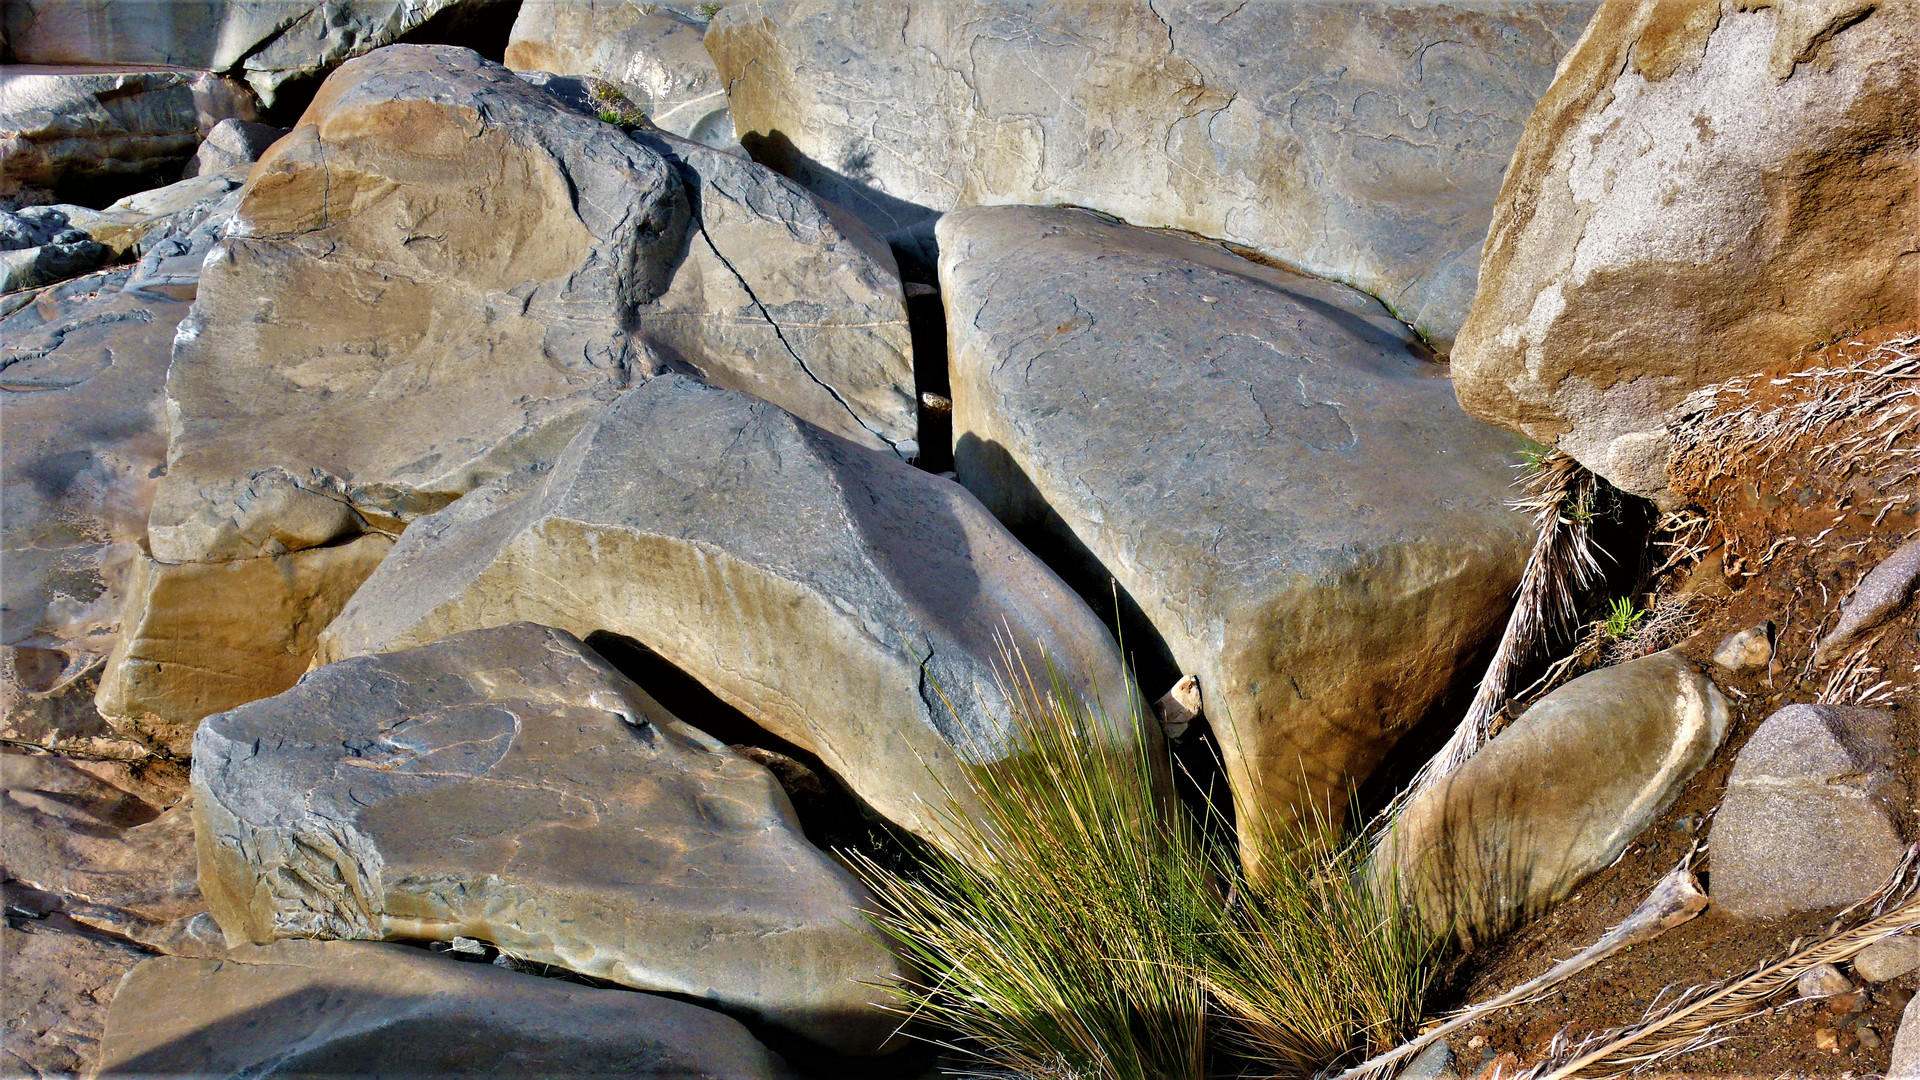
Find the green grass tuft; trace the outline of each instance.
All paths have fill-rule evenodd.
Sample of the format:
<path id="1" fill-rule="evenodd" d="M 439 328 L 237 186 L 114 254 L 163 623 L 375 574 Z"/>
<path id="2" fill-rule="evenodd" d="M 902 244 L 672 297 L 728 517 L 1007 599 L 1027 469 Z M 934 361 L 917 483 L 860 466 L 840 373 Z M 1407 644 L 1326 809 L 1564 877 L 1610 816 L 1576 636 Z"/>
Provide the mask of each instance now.
<path id="1" fill-rule="evenodd" d="M 926 1037 L 971 1057 L 978 1066 L 1041 1080 L 1202 1080 L 1211 1045 L 1283 1074 L 1304 1076 L 1355 1053 L 1389 1046 L 1414 1026 L 1434 961 L 1392 885 L 1377 889 L 1363 871 L 1364 845 L 1340 841 L 1323 826 L 1291 830 L 1256 888 L 1244 878 L 1234 851 L 1209 845 L 1185 811 L 1161 804 L 1155 779 L 1161 767 L 1147 739 L 1117 747 L 1108 718 L 1087 706 L 1047 660 L 1038 679 L 1017 658 L 1009 661 L 1013 725 L 1026 752 L 971 774 L 976 815 L 951 819 L 951 830 L 971 859 L 936 851 L 917 871 L 899 872 L 850 856 L 881 906 L 874 919 L 926 978 L 905 990 L 904 1014 L 930 1024 Z"/>
<path id="2" fill-rule="evenodd" d="M 1605 632 L 1612 640 L 1619 641 L 1630 639 L 1647 613 L 1643 610 L 1637 610 L 1631 599 L 1622 597 L 1611 600 L 1605 622 Z"/>

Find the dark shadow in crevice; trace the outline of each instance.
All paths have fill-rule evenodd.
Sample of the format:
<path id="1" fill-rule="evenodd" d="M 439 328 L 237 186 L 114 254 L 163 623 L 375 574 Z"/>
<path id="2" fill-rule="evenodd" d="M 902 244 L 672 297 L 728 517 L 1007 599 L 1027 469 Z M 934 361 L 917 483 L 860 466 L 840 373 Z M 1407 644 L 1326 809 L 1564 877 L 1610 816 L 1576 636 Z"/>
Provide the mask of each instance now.
<path id="1" fill-rule="evenodd" d="M 909 281 L 906 285 L 906 307 L 910 328 L 916 388 L 919 453 L 917 464 L 926 471 L 940 473 L 953 470 L 953 425 L 945 308 L 938 288 Z M 928 394 L 949 402 L 945 409 L 929 404 Z"/>
<path id="2" fill-rule="evenodd" d="M 875 235 L 884 237 L 938 216 L 936 210 L 889 195 L 868 183 L 861 154 L 857 151 L 837 169 L 803 154 L 784 133 L 776 130 L 765 133 L 751 132 L 743 133 L 739 142 L 753 160 L 781 173 L 819 197 L 847 209 L 860 218 Z M 902 266 L 903 278 L 909 271 Z"/>
<path id="3" fill-rule="evenodd" d="M 522 0 L 487 0 L 477 3 L 469 1 L 448 6 L 396 39 L 396 44 L 445 45 L 469 48 L 491 61 L 501 64 Z"/>

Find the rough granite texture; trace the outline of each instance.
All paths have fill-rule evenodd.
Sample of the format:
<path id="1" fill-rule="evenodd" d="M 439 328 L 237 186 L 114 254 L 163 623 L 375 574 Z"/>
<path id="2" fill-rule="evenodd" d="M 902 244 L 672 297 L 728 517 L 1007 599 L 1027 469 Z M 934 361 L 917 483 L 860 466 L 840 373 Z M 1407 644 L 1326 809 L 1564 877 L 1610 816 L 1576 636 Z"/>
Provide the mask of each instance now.
<path id="1" fill-rule="evenodd" d="M 45 920 L 9 919 L 0 927 L 0 1020 L 0 1072 L 13 1077 L 89 1076 L 100 1059 L 100 1041 L 107 1022 L 108 1006 L 123 975 L 150 955 L 131 945 L 52 928 Z"/>
<path id="2" fill-rule="evenodd" d="M 107 1017 L 99 1077 L 135 1080 L 159 1076 L 255 1080 L 379 1075 L 399 1077 L 522 1076 L 656 1080 L 789 1080 L 785 1065 L 735 1020 L 691 1004 L 652 995 L 581 986 L 379 943 L 290 941 L 238 949 L 222 961 L 157 958 L 139 964 L 121 984 Z"/>
<path id="3" fill-rule="evenodd" d="M 344 661 L 318 670 L 282 695 L 208 718 L 196 734 L 192 775 L 202 891 L 232 945 L 298 937 L 489 941 L 518 959 L 547 963 L 633 987 L 688 995 L 773 1023 L 843 1052 L 872 1053 L 896 1023 L 871 1003 L 906 969 L 867 932 L 859 911 L 870 901 L 852 875 L 805 839 L 786 796 L 768 771 L 674 717 L 570 634 L 545 627 L 515 624 L 455 636 L 418 649 Z"/>
<path id="4" fill-rule="evenodd" d="M 629 0 L 574 0 L 522 4 L 502 60 L 515 71 L 539 70 L 561 75 L 596 77 L 615 84 L 658 128 L 715 148 L 738 150 L 726 95 L 719 73 L 704 45 L 705 24 L 654 5 L 635 4 Z"/>
<path id="5" fill-rule="evenodd" d="M 246 87 L 204 71 L 22 65 L 9 65 L 0 83 L 0 201 L 34 188 L 59 194 L 107 185 L 150 186 L 151 178 L 172 179 L 192 156 L 208 131 L 225 118 L 256 119 L 257 105 Z M 161 7 L 165 4 L 128 4 L 132 7 Z M 5 6 L 11 19 L 14 3 Z"/>
<path id="6" fill-rule="evenodd" d="M 172 445 L 149 525 L 151 554 L 130 636 L 109 666 L 99 699 L 104 713 L 186 733 L 201 716 L 285 689 L 305 666 L 315 638 L 405 525 L 497 475 L 546 467 L 588 416 L 623 388 L 662 370 L 692 368 L 869 441 L 911 452 L 914 412 L 904 304 L 890 258 L 878 262 L 796 186 L 753 164 L 660 134 L 637 141 L 467 50 L 446 47 L 393 46 L 345 64 L 326 82 L 298 125 L 254 166 L 230 229 L 208 258 L 196 306 L 177 338 L 167 389 Z"/>
<path id="7" fill-rule="evenodd" d="M 1729 705 L 1713 682 L 1676 653 L 1662 652 L 1583 675 L 1539 700 L 1452 775 L 1408 802 L 1383 846 L 1383 868 L 1392 867 L 1435 935 L 1453 933 L 1467 945 L 1486 942 L 1568 896 L 1585 878 L 1611 864 L 1634 838 L 1664 812 L 1725 740 L 1731 714 Z M 1715 847 L 1715 900 L 1723 856 Z"/>
<path id="8" fill-rule="evenodd" d="M 73 65 L 98 64 L 170 65 L 209 69 L 243 78 L 265 105 L 273 106 L 282 85 L 323 74 L 343 61 L 388 44 L 437 16 L 476 13 L 501 6 L 498 0 L 257 0 L 10 0 L 0 8 L 0 28 L 13 59 L 25 64 Z"/>
<path id="9" fill-rule="evenodd" d="M 1500 196 L 1481 264 L 1479 292 L 1452 355 L 1456 388 L 1469 412 L 1561 448 L 1624 490 L 1655 497 L 1665 496 L 1670 411 L 1693 389 L 1766 368 L 1863 329 L 1914 318 L 1920 306 L 1920 15 L 1912 4 L 1874 4 L 1861 0 L 1803 0 L 1767 5 L 1676 0 L 1608 0 L 1528 122 Z"/>
<path id="10" fill-rule="evenodd" d="M 551 474 L 523 498 L 507 484 L 482 490 L 415 526 L 323 636 L 317 662 L 411 646 L 466 630 L 525 618 L 585 635 L 602 629 L 637 639 L 772 733 L 814 753 L 861 798 L 892 821 L 930 839 L 945 839 L 949 798 L 968 792 L 962 762 L 991 763 L 1015 752 L 996 672 L 1002 638 L 1037 665 L 1043 650 L 1066 672 L 1074 689 L 1105 708 L 1118 743 L 1133 740 L 1128 683 L 1112 638 L 1085 604 L 958 485 L 825 432 L 749 396 L 665 375 L 629 392 L 578 435 Z"/>
<path id="11" fill-rule="evenodd" d="M 1506 509 L 1517 441 L 1459 411 L 1442 367 L 1416 354 L 1417 342 L 1373 300 L 1346 286 L 1274 270 L 1186 236 L 1120 226 L 1084 210 L 1000 207 L 955 210 L 939 222 L 940 274 L 948 313 L 958 479 L 1095 603 L 1111 609 L 1116 580 L 1122 606 L 1145 617 L 1125 630 L 1135 650 L 1157 635 L 1181 673 L 1195 674 L 1245 823 L 1256 805 L 1285 823 L 1310 795 L 1343 810 L 1347 783 L 1364 780 L 1401 734 L 1447 695 L 1501 628 L 1531 540 L 1525 518 Z"/>
<path id="12" fill-rule="evenodd" d="M 1866 575 L 1844 602 L 1840 618 L 1821 640 L 1815 654 L 1815 664 L 1831 664 L 1868 639 L 1886 623 L 1911 605 L 1920 591 L 1920 536 L 1907 541 Z"/>
<path id="13" fill-rule="evenodd" d="M 1913 808 L 1894 742 L 1895 715 L 1881 710 L 1829 705 L 1791 705 L 1770 716 L 1750 737 L 1736 761 L 1710 835 L 1714 858 L 1711 891 L 1715 905 L 1736 918 L 1771 918 L 1851 903 L 1879 889 L 1903 859 Z"/>
<path id="14" fill-rule="evenodd" d="M 883 235 L 938 212 L 975 204 L 1076 204 L 1112 213 L 1136 225 L 1174 227 L 1243 244 L 1274 260 L 1365 289 L 1445 352 L 1465 317 L 1492 203 L 1528 113 L 1594 6 L 1589 2 L 1402 3 L 1342 2 L 913 0 L 766 0 L 729 6 L 715 16 L 705 42 L 725 79 L 740 139 L 750 152 L 859 213 Z"/>

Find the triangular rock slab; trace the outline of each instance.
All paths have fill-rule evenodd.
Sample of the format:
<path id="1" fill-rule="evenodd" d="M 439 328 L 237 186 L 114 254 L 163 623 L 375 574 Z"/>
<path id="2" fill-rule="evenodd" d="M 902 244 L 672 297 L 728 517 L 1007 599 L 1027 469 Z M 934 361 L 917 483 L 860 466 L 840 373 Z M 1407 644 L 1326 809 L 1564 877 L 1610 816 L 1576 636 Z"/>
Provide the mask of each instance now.
<path id="1" fill-rule="evenodd" d="M 107 1016 L 98 1077 L 301 1078 L 320 1076 L 516 1076 L 657 1078 L 664 1080 L 784 1080 L 792 1074 L 737 1021 L 695 1005 L 647 994 L 592 988 L 380 943 L 289 941 L 262 947 L 241 947 L 220 961 L 164 957 L 139 963 L 122 981 Z"/>
<path id="2" fill-rule="evenodd" d="M 471 628 L 526 618 L 584 634 L 605 629 L 640 641 L 773 733 L 814 753 L 876 811 L 924 837 L 942 839 L 950 792 L 968 791 L 961 762 L 991 763 L 1017 751 L 995 670 L 1001 637 L 1036 664 L 1043 650 L 1067 676 L 1075 692 L 1104 705 L 1120 745 L 1140 736 L 1130 722 L 1128 680 L 1112 637 L 1085 604 L 958 485 L 826 432 L 746 395 L 664 375 L 628 393 L 577 438 L 538 489 L 516 502 L 500 488 L 478 493 L 413 527 L 322 638 L 321 660 L 407 647 Z"/>
<path id="3" fill-rule="evenodd" d="M 1244 827 L 1258 805 L 1284 824 L 1313 795 L 1336 811 L 1406 729 L 1449 694 L 1503 623 L 1531 541 L 1527 518 L 1508 509 L 1517 440 L 1462 413 L 1440 366 L 1417 355 L 1416 339 L 1372 298 L 1345 286 L 1243 260 L 1220 244 L 1122 225 L 1083 210 L 1001 206 L 953 211 L 939 223 L 942 289 L 947 303 L 958 479 L 1091 597 L 1116 584 L 1164 642 L 1180 672 L 1198 675 L 1206 714 L 1219 737 Z"/>
<path id="4" fill-rule="evenodd" d="M 193 778 L 202 891 L 231 943 L 295 937 L 450 940 L 457 936 L 491 941 L 510 954 L 638 988 L 688 995 L 777 1024 L 840 1051 L 872 1052 L 895 1024 L 869 1002 L 903 969 L 862 922 L 865 893 L 847 871 L 806 841 L 785 795 L 767 771 L 673 717 L 576 639 L 561 631 L 521 624 L 464 634 L 419 649 L 344 661 L 313 672 L 287 693 L 208 718 L 195 736 Z"/>

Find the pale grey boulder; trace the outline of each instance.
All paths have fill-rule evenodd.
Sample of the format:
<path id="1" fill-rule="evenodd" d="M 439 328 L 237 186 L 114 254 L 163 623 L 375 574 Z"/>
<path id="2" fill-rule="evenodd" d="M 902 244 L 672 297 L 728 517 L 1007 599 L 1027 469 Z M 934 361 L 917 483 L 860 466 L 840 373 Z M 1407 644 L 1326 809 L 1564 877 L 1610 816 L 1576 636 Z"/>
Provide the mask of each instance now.
<path id="1" fill-rule="evenodd" d="M 1083 210 L 1002 207 L 956 210 L 939 222 L 940 273 L 948 319 L 957 478 L 1096 604 L 1111 604 L 1110 581 L 1145 620 L 1126 628 L 1136 650 L 1156 634 L 1178 672 L 1195 674 L 1245 823 L 1261 812 L 1284 824 L 1313 798 L 1339 813 L 1350 783 L 1364 780 L 1403 732 L 1475 670 L 1480 651 L 1501 628 L 1531 540 L 1525 518 L 1506 509 L 1518 446 L 1511 437 L 1460 412 L 1441 367 L 1417 354 L 1417 340 L 1375 301 L 1349 287 L 1273 269 L 1188 237 L 1121 226 Z"/>
<path id="2" fill-rule="evenodd" d="M 249 165 L 260 157 L 272 143 L 287 134 L 287 130 L 268 124 L 228 117 L 212 127 L 196 151 L 186 171 L 189 177 L 222 173 L 241 165 Z"/>
<path id="3" fill-rule="evenodd" d="M 868 895 L 846 869 L 806 841 L 786 796 L 768 771 L 677 719 L 563 630 L 517 624 L 455 636 L 417 649 L 348 660 L 319 669 L 284 694 L 208 718 L 194 738 L 192 775 L 201 887 L 231 945 L 295 938 L 482 940 L 519 959 L 550 964 L 631 987 L 681 994 L 757 1018 L 842 1052 L 873 1053 L 897 1023 L 875 1003 L 891 1000 L 880 987 L 908 973 L 862 921 Z"/>
<path id="4" fill-rule="evenodd" d="M 1085 604 L 958 485 L 809 425 L 749 396 L 669 374 L 630 391 L 579 434 L 552 471 L 521 498 L 507 485 L 484 490 L 415 525 L 320 639 L 318 662 L 417 645 L 468 629 L 525 619 L 585 634 L 605 630 L 636 639 L 774 734 L 816 754 L 855 794 L 890 820 L 926 838 L 945 841 L 952 814 L 966 812 L 967 764 L 989 766 L 1019 751 L 996 673 L 1002 639 L 1035 665 L 1048 654 L 1076 692 L 1106 710 L 1116 746 L 1146 736 L 1133 728 L 1129 683 L 1112 639 Z"/>
<path id="5" fill-rule="evenodd" d="M 212 126 L 227 118 L 256 119 L 257 105 L 245 86 L 203 70 L 20 65 L 10 66 L 0 84 L 0 205 L 39 190 L 67 200 L 101 191 L 124 192 L 175 178 Z"/>
<path id="6" fill-rule="evenodd" d="M 523 1076 L 725 1080 L 784 1080 L 792 1074 L 737 1021 L 694 1005 L 653 995 L 587 987 L 379 943 L 290 941 L 236 950 L 224 961 L 154 958 L 135 967 L 121 983 L 107 1016 L 98 1077 L 293 1078 L 374 1075 L 408 1077 Z"/>
<path id="7" fill-rule="evenodd" d="M 1920 996 L 1916 996 L 1904 1010 L 1892 1050 L 1890 1063 L 1886 1075 L 1886 1080 L 1920 1080 Z"/>
<path id="8" fill-rule="evenodd" d="M 1856 975 L 1867 983 L 1883 983 L 1897 978 L 1920 967 L 1920 936 L 1905 934 L 1879 940 L 1858 953 L 1853 965 Z"/>
<path id="9" fill-rule="evenodd" d="M 465 49 L 395 45 L 341 66 L 296 127 L 253 168 L 230 227 L 209 256 L 192 318 L 181 329 L 167 386 L 172 425 L 168 465 L 150 521 L 151 556 L 125 639 L 102 680 L 101 710 L 185 736 L 201 716 L 287 688 L 305 668 L 317 635 L 407 524 L 498 475 L 547 467 L 585 419 L 622 389 L 666 369 L 692 369 L 875 444 L 912 450 L 913 396 L 904 305 L 890 261 L 871 256 L 798 188 L 755 165 L 662 135 L 637 140 Z"/>
<path id="10" fill-rule="evenodd" d="M 1174 227 L 1239 243 L 1281 263 L 1355 286 L 1377 297 L 1443 351 L 1449 347 L 1473 297 L 1478 258 L 1503 172 L 1532 107 L 1594 6 L 1591 2 L 1399 3 L 1376 2 L 1016 2 L 1012 0 L 899 0 L 851 5 L 828 0 L 764 0 L 728 6 L 717 14 L 705 39 L 727 85 L 736 127 L 750 152 L 858 212 L 883 235 L 932 214 L 968 205 L 1069 203 L 1112 213 L 1136 225 Z"/>
<path id="11" fill-rule="evenodd" d="M 180 66 L 207 69 L 241 78 L 267 107 L 278 103 L 281 87 L 322 75 L 348 59 L 392 43 L 436 20 L 512 17 L 499 0 L 215 0 L 11 0 L 0 9 L 0 27 L 12 56 L 24 64 L 71 65 L 106 64 Z"/>
<path id="12" fill-rule="evenodd" d="M 1467 945 L 1485 942 L 1565 898 L 1588 876 L 1606 867 L 1677 798 L 1688 781 L 1712 758 L 1727 734 L 1731 708 L 1715 684 L 1676 653 L 1666 651 L 1583 675 L 1539 700 L 1454 773 L 1408 802 L 1380 846 L 1376 874 L 1394 873 L 1398 884 L 1435 936 L 1451 934 Z M 1714 866 L 1715 901 L 1724 857 L 1716 842 Z"/>
<path id="13" fill-rule="evenodd" d="M 1658 498 L 1667 496 L 1668 423 L 1691 390 L 1760 371 L 1865 329 L 1912 319 L 1920 308 L 1920 201 L 1914 163 L 1920 145 L 1920 20 L 1912 6 L 1794 0 L 1768 4 L 1673 4 L 1652 0 L 1608 0 L 1529 119 L 1505 182 L 1482 259 L 1479 290 L 1453 355 L 1455 385 L 1467 411 L 1561 449 L 1626 491 Z"/>
<path id="14" fill-rule="evenodd" d="M 572 3 L 530 3 L 521 5 L 503 59 L 515 71 L 545 71 L 567 76 L 591 76 L 614 84 L 662 130 L 719 149 L 738 150 L 724 86 L 704 43 L 705 23 L 658 5 L 638 5 L 626 0 L 578 0 Z"/>
<path id="15" fill-rule="evenodd" d="M 1880 889 L 1906 854 L 1905 831 L 1912 812 L 1911 796 L 1896 757 L 1893 714 L 1879 710 L 1829 705 L 1791 705 L 1773 714 L 1752 734 L 1735 763 L 1710 835 L 1714 858 L 1710 889 L 1715 904 L 1736 918 L 1770 918 L 1851 903 Z"/>
<path id="16" fill-rule="evenodd" d="M 1832 629 L 1820 640 L 1814 659 L 1816 664 L 1831 664 L 1868 639 L 1885 624 L 1909 607 L 1920 590 L 1920 536 L 1907 541 L 1868 572 L 1843 603 L 1842 613 Z"/>

